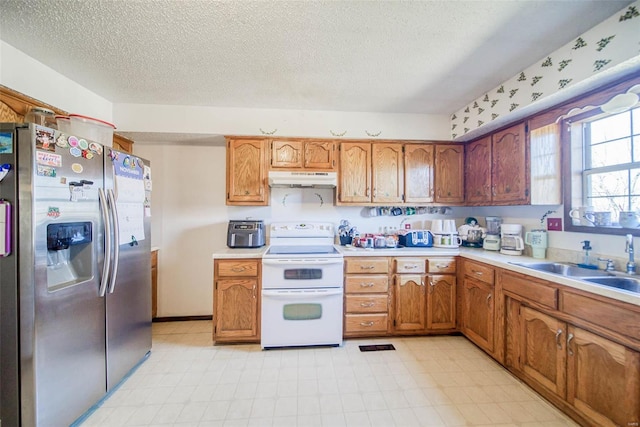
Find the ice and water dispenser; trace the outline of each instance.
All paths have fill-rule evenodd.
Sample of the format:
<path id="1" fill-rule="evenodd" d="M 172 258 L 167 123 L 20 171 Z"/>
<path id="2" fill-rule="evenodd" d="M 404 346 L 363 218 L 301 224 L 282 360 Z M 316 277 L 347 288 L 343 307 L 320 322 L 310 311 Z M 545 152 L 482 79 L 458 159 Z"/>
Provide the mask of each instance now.
<path id="1" fill-rule="evenodd" d="M 89 280 L 92 276 L 92 269 L 94 252 L 92 248 L 92 222 L 74 222 L 72 223 L 64 223 L 48 224 L 47 229 L 47 286 L 51 290 Z"/>

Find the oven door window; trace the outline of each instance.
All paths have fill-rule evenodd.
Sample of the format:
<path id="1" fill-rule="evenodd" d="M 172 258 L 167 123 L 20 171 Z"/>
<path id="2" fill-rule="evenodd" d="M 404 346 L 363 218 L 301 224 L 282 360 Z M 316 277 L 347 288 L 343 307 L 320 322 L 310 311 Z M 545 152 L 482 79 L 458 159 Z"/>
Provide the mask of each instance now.
<path id="1" fill-rule="evenodd" d="M 303 320 L 314 320 L 322 318 L 322 305 L 318 303 L 293 303 L 291 304 L 285 304 L 283 307 L 283 316 L 284 320 L 292 321 Z"/>
<path id="2" fill-rule="evenodd" d="M 292 269 L 284 269 L 284 280 L 318 280 L 322 279 L 322 269 L 312 268 L 296 268 Z"/>

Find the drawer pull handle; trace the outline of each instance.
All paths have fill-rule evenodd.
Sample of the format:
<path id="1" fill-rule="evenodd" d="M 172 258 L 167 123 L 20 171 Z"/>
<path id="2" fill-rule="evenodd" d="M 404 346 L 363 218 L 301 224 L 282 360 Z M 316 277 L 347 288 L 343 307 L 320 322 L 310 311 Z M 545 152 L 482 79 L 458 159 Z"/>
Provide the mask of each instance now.
<path id="1" fill-rule="evenodd" d="M 488 294 L 486 299 L 487 303 L 488 308 L 489 307 L 491 306 L 491 302 L 490 301 L 492 297 L 492 293 Z"/>
<path id="2" fill-rule="evenodd" d="M 232 271 L 237 272 L 243 272 L 247 270 L 247 268 L 243 266 L 244 267 L 236 267 L 232 268 Z"/>
<path id="3" fill-rule="evenodd" d="M 449 268 L 450 265 L 448 264 L 436 264 L 436 268 L 442 269 L 443 268 Z"/>
<path id="4" fill-rule="evenodd" d="M 365 267 L 364 265 L 360 267 L 361 269 L 366 270 L 374 269 L 376 267 L 372 265 L 366 266 Z"/>
<path id="5" fill-rule="evenodd" d="M 368 283 L 361 283 L 360 286 L 364 288 L 365 287 L 373 287 L 374 285 L 373 281 Z"/>
<path id="6" fill-rule="evenodd" d="M 483 272 L 475 270 L 471 270 L 473 274 L 477 275 L 481 275 L 479 276 L 483 275 Z"/>
<path id="7" fill-rule="evenodd" d="M 414 269 L 418 268 L 418 265 L 414 264 L 412 265 L 406 265 L 405 264 L 404 269 Z"/>
<path id="8" fill-rule="evenodd" d="M 561 342 L 560 340 L 560 336 L 561 336 L 563 332 L 562 329 L 558 329 L 555 336 L 556 340 L 556 343 L 559 350 L 563 349 L 562 348 Z"/>
<path id="9" fill-rule="evenodd" d="M 362 307 L 372 307 L 376 304 L 373 302 L 361 302 L 360 305 Z"/>
<path id="10" fill-rule="evenodd" d="M 361 322 L 360 325 L 364 327 L 370 327 L 374 325 L 374 322 L 372 321 L 368 321 L 370 322 Z"/>

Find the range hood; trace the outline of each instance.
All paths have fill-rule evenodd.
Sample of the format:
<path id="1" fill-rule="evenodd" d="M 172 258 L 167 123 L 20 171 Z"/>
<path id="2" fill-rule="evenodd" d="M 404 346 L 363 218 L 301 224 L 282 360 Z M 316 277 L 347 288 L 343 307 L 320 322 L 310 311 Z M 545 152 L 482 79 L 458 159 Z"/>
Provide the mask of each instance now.
<path id="1" fill-rule="evenodd" d="M 270 171 L 268 174 L 268 182 L 270 187 L 304 187 L 327 188 L 335 188 L 337 184 L 337 172 L 304 172 L 282 171 Z"/>

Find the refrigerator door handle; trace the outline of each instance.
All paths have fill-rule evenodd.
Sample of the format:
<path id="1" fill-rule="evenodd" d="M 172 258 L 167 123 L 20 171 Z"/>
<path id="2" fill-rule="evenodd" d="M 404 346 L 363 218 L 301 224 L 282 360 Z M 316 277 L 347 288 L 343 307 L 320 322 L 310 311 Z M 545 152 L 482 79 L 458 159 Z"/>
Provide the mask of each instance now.
<path id="1" fill-rule="evenodd" d="M 104 297 L 106 292 L 109 275 L 109 271 L 111 267 L 111 248 L 112 244 L 111 235 L 111 222 L 109 216 L 109 209 L 106 197 L 103 189 L 99 187 L 98 191 L 100 204 L 102 208 L 101 211 L 104 223 L 105 246 L 103 270 L 99 290 L 99 296 Z"/>
<path id="2" fill-rule="evenodd" d="M 108 291 L 109 293 L 113 293 L 115 288 L 116 280 L 117 273 L 119 265 L 119 248 L 120 244 L 119 237 L 119 223 L 118 219 L 116 202 L 114 193 L 112 189 L 108 189 L 107 192 L 112 219 L 113 229 L 113 264 Z"/>

